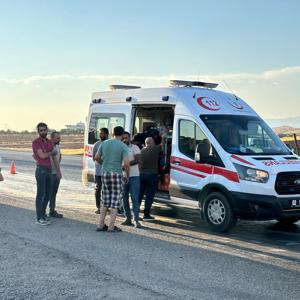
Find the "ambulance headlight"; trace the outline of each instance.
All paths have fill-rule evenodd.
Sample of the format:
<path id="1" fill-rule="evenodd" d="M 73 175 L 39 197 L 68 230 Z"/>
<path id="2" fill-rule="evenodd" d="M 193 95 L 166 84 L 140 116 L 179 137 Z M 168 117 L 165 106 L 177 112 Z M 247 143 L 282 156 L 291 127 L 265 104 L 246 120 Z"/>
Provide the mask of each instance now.
<path id="1" fill-rule="evenodd" d="M 268 181 L 269 177 L 269 173 L 265 171 L 257 169 L 251 168 L 246 167 L 238 164 L 234 164 L 235 167 L 241 180 L 245 180 L 254 182 L 265 183 Z"/>

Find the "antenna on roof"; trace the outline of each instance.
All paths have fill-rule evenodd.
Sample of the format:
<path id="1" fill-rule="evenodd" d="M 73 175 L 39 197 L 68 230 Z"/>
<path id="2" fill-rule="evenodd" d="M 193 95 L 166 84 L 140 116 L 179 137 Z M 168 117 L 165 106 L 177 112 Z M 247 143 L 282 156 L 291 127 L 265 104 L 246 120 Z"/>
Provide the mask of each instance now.
<path id="1" fill-rule="evenodd" d="M 170 80 L 170 85 L 173 86 L 193 87 L 202 87 L 211 88 L 215 88 L 219 85 L 215 83 L 211 83 L 196 81 L 192 81 L 174 80 Z"/>
<path id="2" fill-rule="evenodd" d="M 224 79 L 223 80 L 223 81 L 225 85 L 231 92 L 236 99 L 237 101 L 238 99 L 238 98 L 234 92 Z"/>
<path id="3" fill-rule="evenodd" d="M 112 90 L 124 90 L 137 89 L 141 88 L 140 86 L 136 86 L 124 85 L 111 85 L 109 86 L 110 90 L 114 91 Z"/>

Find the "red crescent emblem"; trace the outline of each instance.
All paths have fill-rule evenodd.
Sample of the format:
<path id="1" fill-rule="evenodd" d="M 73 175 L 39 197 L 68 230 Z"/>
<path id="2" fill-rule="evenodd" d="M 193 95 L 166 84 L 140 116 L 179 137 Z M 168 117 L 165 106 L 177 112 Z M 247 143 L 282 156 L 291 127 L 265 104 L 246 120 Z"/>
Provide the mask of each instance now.
<path id="1" fill-rule="evenodd" d="M 243 105 L 237 102 L 230 99 L 229 101 L 228 101 L 231 106 L 235 108 L 240 110 L 244 109 Z"/>
<path id="2" fill-rule="evenodd" d="M 197 103 L 202 107 L 208 110 L 215 111 L 221 110 L 220 109 L 221 107 L 219 103 L 215 100 L 209 99 L 211 98 L 204 97 L 200 97 L 197 99 Z"/>

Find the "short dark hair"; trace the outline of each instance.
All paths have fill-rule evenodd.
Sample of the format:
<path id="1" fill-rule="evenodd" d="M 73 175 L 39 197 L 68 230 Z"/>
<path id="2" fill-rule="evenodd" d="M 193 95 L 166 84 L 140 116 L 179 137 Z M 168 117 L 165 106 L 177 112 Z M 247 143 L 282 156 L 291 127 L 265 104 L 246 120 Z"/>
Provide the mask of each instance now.
<path id="1" fill-rule="evenodd" d="M 113 133 L 116 137 L 117 136 L 122 136 L 122 135 L 124 132 L 124 128 L 120 126 L 116 126 L 115 128 L 114 126 Z"/>
<path id="2" fill-rule="evenodd" d="M 107 135 L 109 135 L 109 130 L 106 128 L 104 127 L 99 130 L 102 131 Z"/>
<path id="3" fill-rule="evenodd" d="M 130 133 L 126 131 L 124 131 L 123 134 L 124 136 L 125 134 L 129 136 L 130 139 Z"/>
<path id="4" fill-rule="evenodd" d="M 133 136 L 133 140 L 131 140 L 135 142 L 139 142 L 143 143 L 144 142 L 144 138 L 143 134 L 139 133 L 138 133 Z"/>
<path id="5" fill-rule="evenodd" d="M 53 131 L 50 136 L 51 136 L 52 139 L 56 134 L 60 135 L 60 132 L 56 131 Z"/>
<path id="6" fill-rule="evenodd" d="M 43 122 L 41 122 L 37 124 L 36 128 L 38 131 L 41 127 L 45 127 L 48 128 L 47 124 Z"/>

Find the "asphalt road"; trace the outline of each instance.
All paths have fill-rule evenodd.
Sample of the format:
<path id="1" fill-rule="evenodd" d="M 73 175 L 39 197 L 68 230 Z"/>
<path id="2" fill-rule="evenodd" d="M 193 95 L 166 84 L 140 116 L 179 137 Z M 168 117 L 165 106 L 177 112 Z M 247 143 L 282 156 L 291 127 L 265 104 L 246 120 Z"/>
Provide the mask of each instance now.
<path id="1" fill-rule="evenodd" d="M 34 223 L 34 204 L 35 192 L 34 163 L 30 154 L 5 151 L 0 151 L 5 181 L 0 183 L 0 299 L 7 299 L 144 299 L 259 299 L 299 299 L 300 287 L 300 224 L 287 228 L 280 227 L 276 222 L 238 222 L 236 227 L 228 234 L 217 234 L 210 232 L 204 222 L 200 220 L 196 210 L 178 206 L 174 207 L 156 204 L 154 210 L 155 222 L 144 224 L 143 229 L 123 227 L 123 233 L 99 233 L 95 231 L 94 199 L 92 190 L 81 185 L 81 157 L 63 157 L 63 178 L 57 201 L 59 211 L 64 213 L 64 218 L 60 220 L 53 220 L 51 225 L 46 227 L 38 227 Z M 8 171 L 11 160 L 15 161 L 18 174 L 10 175 Z"/>

